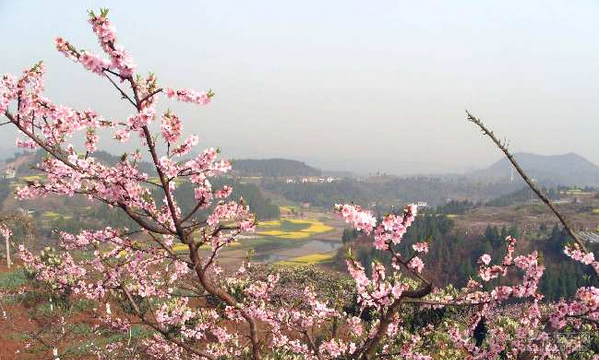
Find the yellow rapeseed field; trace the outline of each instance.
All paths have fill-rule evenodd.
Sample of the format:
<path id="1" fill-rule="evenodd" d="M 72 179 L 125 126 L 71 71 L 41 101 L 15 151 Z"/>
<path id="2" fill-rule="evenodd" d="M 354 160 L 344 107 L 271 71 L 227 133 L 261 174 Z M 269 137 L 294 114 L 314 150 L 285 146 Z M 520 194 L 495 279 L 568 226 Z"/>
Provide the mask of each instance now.
<path id="1" fill-rule="evenodd" d="M 266 221 L 260 222 L 258 223 L 258 227 L 276 227 L 281 225 L 281 222 L 278 220 L 273 220 L 271 221 Z"/>
<path id="2" fill-rule="evenodd" d="M 315 253 L 298 257 L 285 261 L 281 261 L 276 264 L 283 265 L 311 265 L 330 260 L 334 257 L 334 253 Z"/>
<path id="3" fill-rule="evenodd" d="M 32 181 L 30 182 L 37 181 L 41 181 L 45 179 L 46 178 L 42 175 L 30 175 L 28 176 L 24 176 L 20 178 L 22 180 L 27 182 L 28 181 Z"/>

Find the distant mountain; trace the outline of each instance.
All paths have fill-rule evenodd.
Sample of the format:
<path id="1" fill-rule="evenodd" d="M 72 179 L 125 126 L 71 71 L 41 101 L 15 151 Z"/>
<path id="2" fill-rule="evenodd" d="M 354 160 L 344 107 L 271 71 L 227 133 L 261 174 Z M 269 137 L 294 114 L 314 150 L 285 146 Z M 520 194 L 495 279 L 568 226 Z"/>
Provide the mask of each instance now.
<path id="1" fill-rule="evenodd" d="M 326 170 L 323 170 L 321 175 L 324 176 L 329 176 L 337 178 L 355 179 L 359 176 L 350 171 L 327 170 Z"/>
<path id="2" fill-rule="evenodd" d="M 321 175 L 321 170 L 310 166 L 302 162 L 294 160 L 273 158 L 275 159 L 245 159 L 233 160 L 232 168 L 235 175 L 242 176 L 280 177 L 311 176 L 317 176 Z"/>
<path id="3" fill-rule="evenodd" d="M 554 186 L 558 185 L 575 186 L 579 186 L 583 187 L 588 186 L 599 187 L 599 167 L 578 154 L 572 153 L 561 155 L 553 155 L 549 156 L 527 153 L 516 153 L 514 155 L 519 164 L 531 178 L 535 179 L 541 184 L 545 186 Z M 485 169 L 477 170 L 467 174 L 469 178 L 480 181 L 501 182 L 506 182 L 511 181 L 511 176 L 513 167 L 507 158 L 503 158 Z M 513 173 L 514 181 L 521 182 L 522 180 L 517 172 L 514 169 Z"/>

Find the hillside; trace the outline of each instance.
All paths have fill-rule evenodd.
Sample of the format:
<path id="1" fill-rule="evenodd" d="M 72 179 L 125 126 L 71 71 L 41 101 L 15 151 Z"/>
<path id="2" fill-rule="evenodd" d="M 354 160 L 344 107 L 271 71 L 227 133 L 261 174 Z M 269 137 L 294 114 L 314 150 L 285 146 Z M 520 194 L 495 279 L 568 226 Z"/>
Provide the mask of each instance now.
<path id="1" fill-rule="evenodd" d="M 540 183 L 546 186 L 552 186 L 561 185 L 587 187 L 586 186 L 598 187 L 599 181 L 599 167 L 576 153 L 570 153 L 562 155 L 541 155 L 529 153 L 516 153 L 515 156 L 518 162 L 529 175 Z M 507 182 L 511 181 L 512 165 L 505 157 L 485 169 L 478 170 L 468 174 L 470 178 L 482 181 L 501 182 Z M 514 181 L 522 181 L 516 171 L 514 171 Z"/>
<path id="2" fill-rule="evenodd" d="M 491 182 L 479 183 L 468 179 L 452 180 L 435 178 L 415 177 L 400 178 L 389 176 L 370 177 L 364 180 L 346 179 L 329 183 L 291 183 L 275 180 L 264 180 L 261 184 L 262 188 L 281 195 L 289 201 L 305 203 L 330 209 L 335 203 L 352 202 L 365 206 L 371 204 L 402 206 L 410 202 L 424 201 L 433 206 L 444 205 L 447 201 L 456 200 L 487 201 L 502 195 L 511 193 L 521 187 L 516 183 L 495 183 Z"/>
<path id="3" fill-rule="evenodd" d="M 505 255 L 502 245 L 509 234 L 518 240 L 517 251 L 521 253 L 528 253 L 536 250 L 544 257 L 546 270 L 540 286 L 542 292 L 549 301 L 572 296 L 579 286 L 587 285 L 583 274 L 592 275 L 591 270 L 572 261 L 563 253 L 564 243 L 572 241 L 547 207 L 541 203 L 527 200 L 516 201 L 512 204 L 505 206 L 491 206 L 466 202 L 450 204 L 437 208 L 421 208 L 416 219 L 408 230 L 399 246 L 405 251 L 410 251 L 412 243 L 428 240 L 430 250 L 423 260 L 428 264 L 426 274 L 438 287 L 451 282 L 456 286 L 463 286 L 470 277 L 475 277 L 478 269 L 478 258 L 483 253 L 491 254 L 498 263 Z M 580 192 L 576 195 L 564 194 L 558 195 L 556 205 L 569 220 L 576 231 L 586 231 L 598 234 L 598 211 L 599 201 L 597 192 Z M 356 258 L 369 270 L 373 260 L 386 261 L 387 254 L 382 254 L 373 248 L 373 237 L 361 235 L 348 227 L 342 239 L 344 245 L 339 249 L 331 267 L 344 271 L 346 267 L 346 256 L 350 248 Z M 596 252 L 597 243 L 589 245 Z"/>
<path id="4" fill-rule="evenodd" d="M 314 176 L 321 176 L 321 170 L 310 166 L 302 162 L 294 160 L 274 158 L 275 159 L 245 159 L 233 160 L 233 170 L 234 174 L 241 176 L 276 177 Z"/>

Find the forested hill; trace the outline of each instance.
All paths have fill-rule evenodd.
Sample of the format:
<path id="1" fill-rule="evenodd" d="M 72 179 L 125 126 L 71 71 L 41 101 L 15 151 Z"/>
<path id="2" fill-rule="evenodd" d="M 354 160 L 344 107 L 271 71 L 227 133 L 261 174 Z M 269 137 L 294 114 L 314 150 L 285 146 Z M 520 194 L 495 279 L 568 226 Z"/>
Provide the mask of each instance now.
<path id="1" fill-rule="evenodd" d="M 523 169 L 533 178 L 543 185 L 550 186 L 563 185 L 584 187 L 589 186 L 598 187 L 599 181 L 599 167 L 578 154 L 572 153 L 561 155 L 555 155 L 549 156 L 527 153 L 516 153 L 515 157 Z M 474 179 L 498 182 L 503 182 L 510 181 L 511 177 L 512 166 L 507 159 L 503 158 L 485 169 L 475 171 L 467 175 Z M 515 181 L 521 181 L 519 175 L 514 172 Z"/>
<path id="2" fill-rule="evenodd" d="M 23 176 L 41 173 L 39 171 L 32 169 L 32 166 L 42 162 L 44 158 L 48 156 L 42 149 L 35 152 L 31 152 L 15 153 L 12 157 L 5 159 L 5 168 L 10 166 L 15 170 L 17 176 Z M 93 157 L 99 160 L 102 164 L 109 165 L 113 165 L 120 161 L 121 156 L 114 155 L 107 152 L 99 150 L 99 151 L 94 152 Z M 140 170 L 152 176 L 155 173 L 154 166 L 149 162 L 144 161 L 140 163 Z"/>
<path id="3" fill-rule="evenodd" d="M 278 177 L 312 176 L 317 176 L 321 175 L 321 170 L 312 167 L 302 162 L 294 160 L 274 158 L 275 159 L 245 159 L 233 160 L 233 171 L 235 175 L 242 176 Z"/>

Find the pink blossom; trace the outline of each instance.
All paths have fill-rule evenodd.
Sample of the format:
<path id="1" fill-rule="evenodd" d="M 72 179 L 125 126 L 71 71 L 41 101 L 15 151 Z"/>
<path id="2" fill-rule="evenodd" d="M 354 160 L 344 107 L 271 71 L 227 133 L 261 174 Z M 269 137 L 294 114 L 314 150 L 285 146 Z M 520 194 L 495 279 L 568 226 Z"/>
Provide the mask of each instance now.
<path id="1" fill-rule="evenodd" d="M 96 151 L 99 138 L 98 136 L 93 129 L 89 129 L 86 134 L 86 139 L 85 144 L 87 151 L 91 153 L 92 152 Z"/>
<path id="2" fill-rule="evenodd" d="M 172 154 L 175 156 L 182 156 L 186 155 L 192 150 L 194 146 L 198 145 L 199 140 L 198 136 L 194 135 L 191 135 L 181 144 L 172 150 Z"/>
<path id="3" fill-rule="evenodd" d="M 487 265 L 489 264 L 491 260 L 491 256 L 487 254 L 483 254 L 480 258 L 479 260 L 482 264 Z"/>
<path id="4" fill-rule="evenodd" d="M 181 122 L 179 118 L 175 115 L 169 112 L 166 113 L 161 116 L 162 121 L 161 124 L 161 131 L 164 139 L 169 143 L 173 143 L 178 141 L 181 134 Z"/>
<path id="5" fill-rule="evenodd" d="M 424 264 L 422 260 L 418 257 L 414 257 L 409 263 L 409 267 L 412 269 L 416 270 L 419 273 L 421 273 L 424 267 Z"/>
<path id="6" fill-rule="evenodd" d="M 9 227 L 2 223 L 0 223 L 0 234 L 7 240 L 12 236 L 12 232 Z"/>
<path id="7" fill-rule="evenodd" d="M 190 89 L 185 89 L 175 90 L 171 88 L 167 88 L 163 91 L 167 97 L 171 99 L 175 98 L 180 101 L 184 102 L 188 102 L 195 103 L 200 105 L 204 105 L 208 104 L 211 100 L 212 92 L 204 93 L 206 92 L 198 92 L 194 90 Z"/>
<path id="8" fill-rule="evenodd" d="M 415 251 L 418 252 L 428 253 L 428 244 L 425 242 L 419 242 L 412 245 L 412 246 Z"/>
<path id="9" fill-rule="evenodd" d="M 347 205 L 349 204 L 341 205 L 336 204 L 334 208 L 342 217 L 346 222 L 351 224 L 359 230 L 369 233 L 372 231 L 376 223 L 376 219 L 370 214 L 372 213 L 362 211 L 360 206 L 356 205 Z"/>
<path id="10" fill-rule="evenodd" d="M 86 51 L 82 51 L 79 60 L 84 67 L 94 73 L 101 75 L 103 74 L 103 70 L 110 68 L 110 61 L 102 58 L 92 53 Z"/>
<path id="11" fill-rule="evenodd" d="M 113 136 L 117 141 L 122 143 L 127 141 L 130 137 L 130 133 L 131 133 L 129 129 L 121 129 L 117 131 L 116 131 Z"/>

